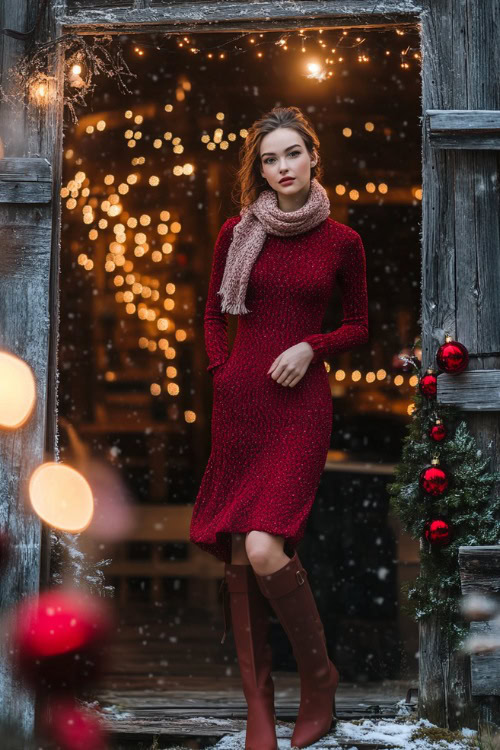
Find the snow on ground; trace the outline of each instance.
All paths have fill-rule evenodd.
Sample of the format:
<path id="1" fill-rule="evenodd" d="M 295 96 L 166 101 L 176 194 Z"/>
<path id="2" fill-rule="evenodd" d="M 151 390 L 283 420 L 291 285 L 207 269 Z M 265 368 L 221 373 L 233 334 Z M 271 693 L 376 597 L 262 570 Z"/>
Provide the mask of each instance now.
<path id="1" fill-rule="evenodd" d="M 378 744 L 379 750 L 392 750 L 392 748 L 403 748 L 407 750 L 461 750 L 477 747 L 475 730 L 465 728 L 457 733 L 450 733 L 450 741 L 437 738 L 442 735 L 443 731 L 425 719 L 363 719 L 355 721 L 338 721 L 336 729 L 309 747 L 315 750 L 339 747 L 339 739 L 346 750 L 356 750 L 356 742 Z M 223 737 L 210 750 L 240 750 L 244 747 L 245 731 Z M 293 728 L 277 725 L 278 750 L 289 750 Z M 411 739 L 411 735 L 421 728 L 431 729 L 428 737 Z M 432 737 L 432 730 L 434 726 L 437 737 Z M 456 739 L 451 739 L 451 735 L 462 735 Z"/>

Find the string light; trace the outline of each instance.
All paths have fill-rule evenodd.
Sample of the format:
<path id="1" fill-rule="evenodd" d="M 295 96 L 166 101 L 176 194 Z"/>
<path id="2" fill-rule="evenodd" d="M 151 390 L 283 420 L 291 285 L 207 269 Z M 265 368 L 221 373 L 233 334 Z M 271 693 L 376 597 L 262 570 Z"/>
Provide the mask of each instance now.
<path id="1" fill-rule="evenodd" d="M 340 41 L 344 50 L 354 47 L 358 47 L 366 42 L 367 37 L 352 37 L 353 41 L 349 48 L 347 44 L 350 32 L 344 29 L 340 34 L 336 29 L 300 29 L 296 32 L 291 32 L 281 36 L 276 40 L 271 40 L 272 32 L 261 33 L 257 36 L 264 41 L 259 41 L 253 33 L 241 33 L 234 41 L 245 37 L 250 45 L 259 46 L 271 44 L 286 53 L 297 50 L 302 53 L 306 52 L 305 40 L 309 39 L 319 46 L 320 50 L 326 50 L 330 46 L 326 40 L 325 31 L 335 35 L 338 41 L 337 45 L 330 48 L 331 53 L 335 54 Z M 212 60 L 216 58 L 220 60 L 226 60 L 227 51 L 220 52 L 216 56 L 212 50 L 204 50 L 192 44 L 192 39 L 188 43 L 184 37 L 182 41 L 178 41 L 176 47 L 183 49 L 192 54 L 198 54 L 204 51 L 206 60 Z M 142 48 L 147 46 L 167 53 L 171 52 L 168 48 L 153 44 L 143 43 L 141 47 L 137 46 L 134 50 L 143 52 Z M 315 73 L 307 77 L 323 81 L 332 76 L 332 71 L 327 74 Z M 359 64 L 368 64 L 371 60 L 370 55 L 360 54 L 355 58 Z M 411 66 L 408 60 L 401 60 L 400 68 L 407 71 Z M 239 46 L 230 52 L 233 56 L 244 53 L 245 49 Z M 403 36 L 407 33 L 401 29 L 394 29 L 395 36 Z M 417 50 L 413 55 L 413 59 L 420 62 L 421 56 Z M 347 62 L 347 58 L 343 55 L 337 59 L 337 63 Z M 264 59 L 264 53 L 260 51 L 255 54 L 258 59 Z M 334 64 L 334 60 L 325 58 L 324 65 Z M 409 48 L 400 53 L 402 58 L 408 54 Z M 411 31 L 417 30 L 415 24 L 410 24 Z M 228 42 L 224 42 L 214 48 L 225 46 Z M 390 55 L 390 50 L 385 50 L 385 56 Z"/>

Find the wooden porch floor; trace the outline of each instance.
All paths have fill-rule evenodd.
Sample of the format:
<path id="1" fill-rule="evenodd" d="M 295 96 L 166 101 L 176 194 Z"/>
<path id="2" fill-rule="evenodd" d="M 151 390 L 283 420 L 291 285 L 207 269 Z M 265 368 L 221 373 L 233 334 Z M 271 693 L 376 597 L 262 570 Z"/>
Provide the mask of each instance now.
<path id="1" fill-rule="evenodd" d="M 100 709 L 104 714 L 104 727 L 112 734 L 115 748 L 151 748 L 155 736 L 159 738 L 158 748 L 187 747 L 196 748 L 211 747 L 223 736 L 237 734 L 246 728 L 246 706 L 239 678 L 233 677 L 224 680 L 222 690 L 219 681 L 196 677 L 191 680 L 189 690 L 182 690 L 182 681 L 166 679 L 162 690 L 157 692 L 133 691 L 101 691 L 97 697 Z M 337 715 L 340 721 L 350 721 L 364 719 L 394 718 L 406 714 L 416 717 L 416 695 L 412 693 L 410 703 L 402 705 L 407 696 L 407 684 L 392 681 L 370 685 L 339 684 L 336 700 Z M 298 675 L 274 671 L 277 728 L 284 726 L 292 729 L 298 709 L 300 693 Z M 346 747 L 353 747 L 351 739 L 345 743 Z"/>
<path id="2" fill-rule="evenodd" d="M 140 606 L 121 615 L 122 622 L 110 650 L 110 669 L 93 694 L 86 696 L 88 702 L 101 712 L 106 730 L 110 732 L 115 750 L 149 748 L 210 748 L 223 736 L 235 734 L 245 729 L 246 710 L 232 634 L 220 645 L 223 629 L 219 610 L 212 614 L 180 606 L 168 613 L 165 607 Z M 417 679 L 354 683 L 342 682 L 342 674 L 336 698 L 337 715 L 342 722 L 367 718 L 391 718 L 403 715 L 415 716 Z M 292 729 L 300 701 L 300 680 L 297 672 L 273 670 L 277 725 Z"/>

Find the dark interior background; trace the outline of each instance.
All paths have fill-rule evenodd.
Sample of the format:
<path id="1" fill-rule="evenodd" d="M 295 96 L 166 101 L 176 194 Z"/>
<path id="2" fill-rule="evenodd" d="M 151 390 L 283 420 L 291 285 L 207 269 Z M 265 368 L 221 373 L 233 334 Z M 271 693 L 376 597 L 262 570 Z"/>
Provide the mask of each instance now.
<path id="1" fill-rule="evenodd" d="M 300 553 L 309 570 L 331 650 L 345 680 L 405 679 L 417 673 L 418 629 L 401 611 L 400 583 L 418 573 L 418 543 L 408 538 L 390 512 L 386 487 L 399 456 L 416 380 L 398 356 L 416 343 L 419 334 L 421 182 L 419 28 L 406 26 L 401 29 L 302 30 L 246 33 L 119 35 L 115 39 L 135 77 L 126 80 L 130 93 L 121 92 L 113 79 L 100 77 L 85 106 L 77 107 L 78 123 L 66 116 L 60 286 L 59 411 L 93 454 L 108 461 L 121 476 L 151 530 L 98 552 L 114 559 L 107 576 L 115 586 L 125 632 L 132 633 L 122 653 L 132 654 L 145 629 L 152 644 L 168 626 L 175 639 L 164 638 L 139 667 L 130 656 L 123 667 L 123 685 L 143 668 L 145 681 L 172 670 L 188 676 L 236 662 L 232 645 L 220 646 L 221 614 L 216 592 L 223 564 L 198 554 L 186 537 L 186 525 L 210 451 L 211 379 L 204 350 L 203 314 L 215 238 L 224 219 L 240 212 L 230 198 L 245 128 L 274 105 L 298 105 L 310 119 L 320 137 L 325 187 L 330 195 L 332 217 L 353 227 L 362 237 L 367 257 L 370 343 L 339 356 L 328 365 L 334 409 L 331 449 Z M 274 658 L 277 669 L 295 669 L 288 642 L 277 621 L 273 627 Z M 123 223 L 126 267 L 111 268 L 113 227 Z M 337 328 L 343 315 L 339 293 L 333 295 L 323 330 Z M 75 446 L 61 429 L 61 459 L 71 461 Z M 144 232 L 149 246 L 144 256 L 134 255 L 135 233 Z M 109 217 L 102 202 L 117 194 L 121 212 Z M 307 75 L 309 62 L 319 62 L 327 74 L 324 81 Z M 139 302 L 157 313 L 153 321 L 139 318 Z M 131 293 L 136 310 L 127 311 L 123 293 Z M 155 523 L 167 508 L 165 528 L 160 534 Z M 158 329 L 157 319 L 169 319 L 168 331 Z M 230 342 L 238 320 L 230 315 Z M 86 174 L 79 185 L 71 182 L 80 171 Z M 131 290 L 139 282 L 150 296 Z M 126 226 L 131 217 L 138 220 L 137 228 Z M 224 132 L 213 141 L 217 127 Z"/>

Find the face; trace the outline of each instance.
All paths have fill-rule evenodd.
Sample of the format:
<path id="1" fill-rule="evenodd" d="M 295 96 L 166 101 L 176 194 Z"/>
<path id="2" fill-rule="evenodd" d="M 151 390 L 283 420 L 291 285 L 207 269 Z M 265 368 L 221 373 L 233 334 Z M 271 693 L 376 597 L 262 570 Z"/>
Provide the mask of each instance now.
<path id="1" fill-rule="evenodd" d="M 316 154 L 310 155 L 301 136 L 293 128 L 278 128 L 262 138 L 260 145 L 260 173 L 267 180 L 269 187 L 284 195 L 292 195 L 309 190 L 311 175 L 311 167 L 317 163 Z M 281 183 L 279 181 L 285 177 L 292 177 L 292 181 Z"/>

